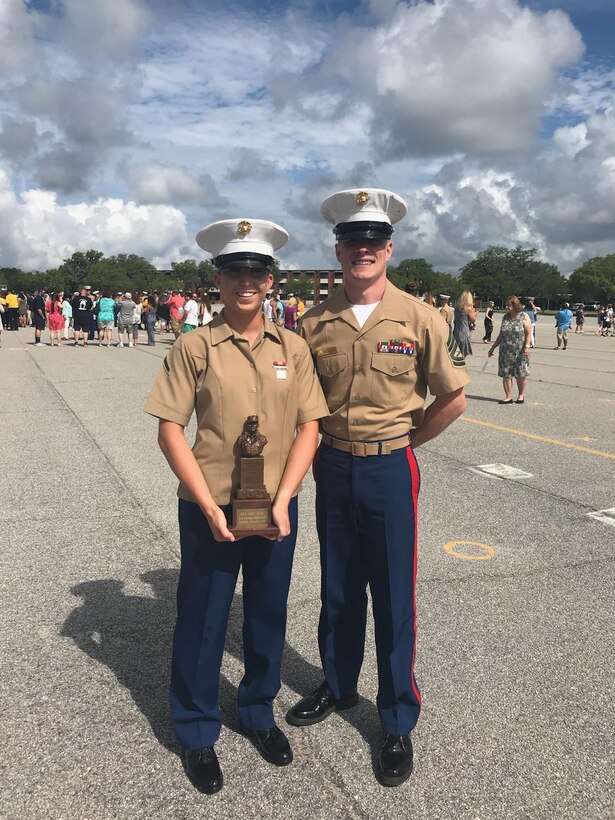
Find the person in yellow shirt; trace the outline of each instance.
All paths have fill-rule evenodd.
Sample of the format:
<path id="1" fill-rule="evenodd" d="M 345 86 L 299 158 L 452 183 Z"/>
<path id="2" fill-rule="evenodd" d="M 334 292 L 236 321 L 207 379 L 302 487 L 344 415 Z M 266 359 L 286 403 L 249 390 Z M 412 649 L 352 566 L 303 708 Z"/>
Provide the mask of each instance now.
<path id="1" fill-rule="evenodd" d="M 19 301 L 18 297 L 12 288 L 9 288 L 6 297 L 6 309 L 7 317 L 6 322 L 7 326 L 6 330 L 12 330 L 17 331 L 19 328 Z"/>

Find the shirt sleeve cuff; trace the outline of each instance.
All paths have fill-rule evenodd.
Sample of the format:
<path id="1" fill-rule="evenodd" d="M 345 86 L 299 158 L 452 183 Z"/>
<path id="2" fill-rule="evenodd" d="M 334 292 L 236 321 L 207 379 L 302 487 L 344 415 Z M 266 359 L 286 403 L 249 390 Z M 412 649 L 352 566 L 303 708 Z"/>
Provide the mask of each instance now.
<path id="1" fill-rule="evenodd" d="M 442 396 L 454 392 L 467 385 L 470 381 L 469 373 L 464 369 L 450 377 L 446 381 L 442 381 L 436 385 L 429 384 L 429 392 L 434 396 Z"/>
<path id="2" fill-rule="evenodd" d="M 145 406 L 144 411 L 149 414 L 160 419 L 171 421 L 185 427 L 189 422 L 191 414 L 187 417 L 176 410 L 165 406 L 155 400 L 149 399 Z"/>
<path id="3" fill-rule="evenodd" d="M 298 412 L 297 424 L 301 424 L 320 419 L 329 416 L 330 412 L 326 403 L 318 405 L 316 408 L 310 409 L 303 409 Z"/>

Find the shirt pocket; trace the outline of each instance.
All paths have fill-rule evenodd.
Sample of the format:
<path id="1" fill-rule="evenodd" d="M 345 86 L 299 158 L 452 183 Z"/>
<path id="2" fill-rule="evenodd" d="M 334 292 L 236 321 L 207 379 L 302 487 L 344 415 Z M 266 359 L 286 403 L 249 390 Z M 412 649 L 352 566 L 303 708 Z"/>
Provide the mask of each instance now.
<path id="1" fill-rule="evenodd" d="M 345 354 L 336 354 L 325 356 L 317 357 L 316 366 L 319 375 L 329 379 L 333 379 L 341 374 L 348 366 L 348 356 Z"/>
<path id="2" fill-rule="evenodd" d="M 316 362 L 316 369 L 319 375 L 322 387 L 326 397 L 329 409 L 333 413 L 346 402 L 351 380 L 348 355 L 344 353 L 317 357 Z"/>
<path id="3" fill-rule="evenodd" d="M 373 403 L 380 406 L 386 404 L 396 407 L 403 407 L 407 402 L 416 385 L 416 373 L 417 361 L 416 356 L 410 356 L 405 354 L 373 353 L 371 363 L 371 398 Z"/>

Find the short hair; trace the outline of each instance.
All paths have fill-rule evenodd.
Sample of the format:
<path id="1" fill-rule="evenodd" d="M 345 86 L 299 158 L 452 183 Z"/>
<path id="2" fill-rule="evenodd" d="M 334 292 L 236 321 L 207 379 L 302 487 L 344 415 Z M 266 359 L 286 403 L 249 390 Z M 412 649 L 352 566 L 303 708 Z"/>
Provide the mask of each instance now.
<path id="1" fill-rule="evenodd" d="M 505 304 L 510 303 L 515 313 L 522 312 L 523 306 L 519 298 L 515 295 L 510 295 L 506 297 Z"/>

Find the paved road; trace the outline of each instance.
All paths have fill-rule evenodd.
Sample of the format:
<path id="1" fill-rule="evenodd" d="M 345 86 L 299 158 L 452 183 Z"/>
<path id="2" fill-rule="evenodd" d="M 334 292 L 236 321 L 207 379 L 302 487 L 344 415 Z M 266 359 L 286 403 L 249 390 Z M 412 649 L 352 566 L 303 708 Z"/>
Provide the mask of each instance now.
<path id="1" fill-rule="evenodd" d="M 295 764 L 281 771 L 267 765 L 239 733 L 234 691 L 241 675 L 241 594 L 237 593 L 230 625 L 220 693 L 225 724 L 218 749 L 225 776 L 224 791 L 209 799 L 194 791 L 184 776 L 167 719 L 168 660 L 178 562 L 173 479 L 155 443 L 156 422 L 142 413 L 144 401 L 170 340 L 132 350 L 33 347 L 32 330 L 2 334 L 0 409 L 3 441 L 0 498 L 2 563 L 0 817 L 34 820 L 132 818 L 370 818 L 546 818 L 606 818 L 613 815 L 613 553 L 615 512 L 592 518 L 589 513 L 615 508 L 615 340 L 573 335 L 567 352 L 553 351 L 552 319 L 541 319 L 525 406 L 500 407 L 501 385 L 493 362 L 483 371 L 487 347 L 476 341 L 467 414 L 452 429 L 418 451 L 423 479 L 420 525 L 418 677 L 425 707 L 414 735 L 416 766 L 412 780 L 398 789 L 384 789 L 373 778 L 373 758 L 379 744 L 374 647 L 369 637 L 357 708 L 308 729 L 286 728 L 295 752 Z M 286 708 L 320 681 L 316 641 L 319 598 L 317 543 L 313 521 L 313 486 L 309 478 L 301 498 L 302 520 L 290 604 L 288 639 L 277 711 L 281 724 Z M 523 478 L 496 478 L 478 467 L 499 463 L 523 472 Z"/>

